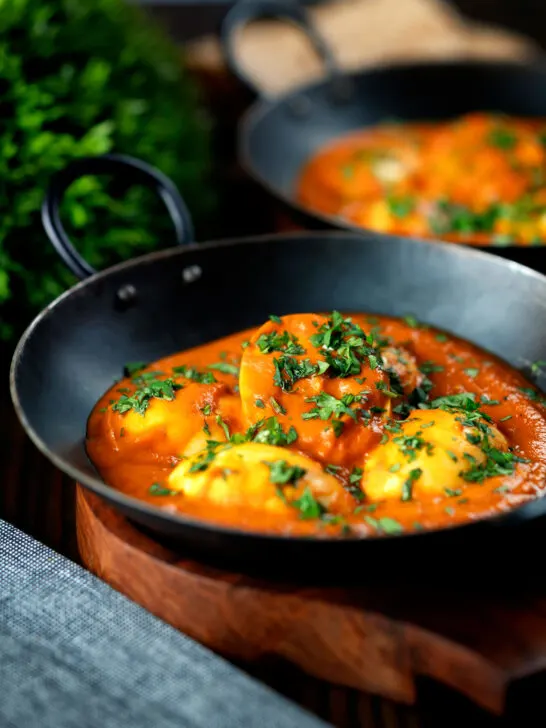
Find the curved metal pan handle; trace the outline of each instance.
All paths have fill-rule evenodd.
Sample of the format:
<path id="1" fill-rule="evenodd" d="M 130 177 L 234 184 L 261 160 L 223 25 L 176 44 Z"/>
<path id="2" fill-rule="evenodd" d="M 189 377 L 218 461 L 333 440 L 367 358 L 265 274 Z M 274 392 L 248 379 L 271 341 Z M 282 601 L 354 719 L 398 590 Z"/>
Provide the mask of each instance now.
<path id="1" fill-rule="evenodd" d="M 252 21 L 268 18 L 287 19 L 301 29 L 306 36 L 325 67 L 327 76 L 332 78 L 338 75 L 337 66 L 333 56 L 327 44 L 313 26 L 312 22 L 306 10 L 296 0 L 241 0 L 228 11 L 224 19 L 221 30 L 221 41 L 225 58 L 230 70 L 246 85 L 258 95 L 264 95 L 238 62 L 235 47 L 235 42 L 238 32 Z"/>
<path id="2" fill-rule="evenodd" d="M 70 240 L 60 219 L 60 206 L 65 192 L 74 181 L 83 176 L 108 173 L 121 174 L 133 183 L 141 183 L 157 192 L 164 203 L 175 229 L 177 245 L 191 244 L 194 240 L 193 223 L 189 212 L 174 183 L 157 169 L 137 159 L 124 155 L 110 154 L 101 156 L 76 159 L 52 177 L 43 202 L 41 212 L 42 222 L 49 239 L 59 255 L 72 273 L 80 279 L 84 279 L 96 273 L 95 269 L 80 255 Z"/>

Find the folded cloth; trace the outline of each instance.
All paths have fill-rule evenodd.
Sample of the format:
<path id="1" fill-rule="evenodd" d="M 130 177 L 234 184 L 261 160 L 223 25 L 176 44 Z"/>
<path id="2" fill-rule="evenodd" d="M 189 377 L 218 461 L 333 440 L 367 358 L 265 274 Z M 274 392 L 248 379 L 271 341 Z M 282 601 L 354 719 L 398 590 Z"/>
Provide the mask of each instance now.
<path id="1" fill-rule="evenodd" d="M 233 667 L 228 663 L 159 620 L 81 568 L 4 522 L 0 520 L 0 725 L 4 728 L 127 728 L 186 728 L 325 728 L 325 724 Z"/>

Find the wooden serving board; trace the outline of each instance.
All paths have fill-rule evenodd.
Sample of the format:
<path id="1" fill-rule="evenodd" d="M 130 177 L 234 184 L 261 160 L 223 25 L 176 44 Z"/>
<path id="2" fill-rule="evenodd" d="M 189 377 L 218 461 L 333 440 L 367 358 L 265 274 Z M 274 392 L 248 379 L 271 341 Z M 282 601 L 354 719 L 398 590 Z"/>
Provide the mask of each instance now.
<path id="1" fill-rule="evenodd" d="M 509 695 L 523 691 L 530 678 L 546 669 L 546 589 L 535 587 L 531 590 L 515 587 L 509 576 L 508 564 L 506 585 L 500 589 L 418 587 L 414 590 L 390 585 L 349 588 L 329 588 L 267 582 L 197 563 L 143 535 L 137 528 L 95 496 L 78 487 L 77 498 L 77 532 L 81 558 L 88 569 L 152 613 L 218 653 L 243 663 L 277 660 L 291 663 L 315 678 L 411 704 L 416 698 L 416 678 L 428 676 L 458 691 L 494 714 L 504 713 Z M 464 565 L 451 564 L 453 583 L 465 585 L 460 572 Z M 407 565 L 418 573 L 424 565 Z M 495 554 L 481 554 L 486 560 Z"/>

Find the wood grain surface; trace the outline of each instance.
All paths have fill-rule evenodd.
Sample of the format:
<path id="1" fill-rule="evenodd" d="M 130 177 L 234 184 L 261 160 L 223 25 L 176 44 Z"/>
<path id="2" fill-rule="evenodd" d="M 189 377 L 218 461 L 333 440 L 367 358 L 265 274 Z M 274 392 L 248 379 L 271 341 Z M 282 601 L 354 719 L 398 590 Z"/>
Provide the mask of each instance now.
<path id="1" fill-rule="evenodd" d="M 425 676 L 441 682 L 498 715 L 507 713 L 509 689 L 546 668 L 546 601 L 540 588 L 513 594 L 509 583 L 496 590 L 483 590 L 476 586 L 433 588 L 420 584 L 418 588 L 374 585 L 348 589 L 307 587 L 266 581 L 196 563 L 143 534 L 117 512 L 83 489 L 77 491 L 77 522 L 79 546 L 84 564 L 107 582 L 162 619 L 219 653 L 246 664 L 259 664 L 264 661 L 288 663 L 321 681 L 362 692 L 378 693 L 396 701 L 410 704 L 416 701 L 416 678 Z"/>

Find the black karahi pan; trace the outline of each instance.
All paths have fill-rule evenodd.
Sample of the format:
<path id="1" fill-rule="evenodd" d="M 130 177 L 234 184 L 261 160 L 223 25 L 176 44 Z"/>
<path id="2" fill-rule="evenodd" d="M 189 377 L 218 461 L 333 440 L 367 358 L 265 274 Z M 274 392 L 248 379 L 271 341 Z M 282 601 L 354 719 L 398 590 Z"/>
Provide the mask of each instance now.
<path id="1" fill-rule="evenodd" d="M 286 19 L 299 27 L 306 35 L 325 66 L 326 79 L 274 98 L 261 98 L 243 117 L 238 130 L 238 154 L 241 165 L 246 173 L 278 201 L 281 209 L 297 224 L 307 229 L 361 229 L 338 217 L 325 215 L 303 206 L 296 200 L 296 185 L 304 163 L 326 144 L 352 131 L 390 119 L 414 121 L 452 118 L 473 111 L 488 111 L 516 115 L 546 118 L 546 62 L 523 63 L 504 61 L 455 61 L 384 65 L 375 69 L 351 73 L 340 73 L 326 44 L 312 26 L 305 8 L 289 0 L 241 0 L 227 13 L 222 26 L 223 47 L 228 65 L 243 82 L 259 94 L 248 75 L 238 62 L 235 44 L 237 34 L 251 21 L 268 17 Z M 535 247 L 498 244 L 481 248 L 532 267 L 546 273 L 545 241 Z"/>
<path id="2" fill-rule="evenodd" d="M 282 569 L 304 563 L 306 574 L 317 564 L 323 572 L 338 574 L 345 564 L 360 578 L 354 564 L 385 565 L 392 556 L 399 572 L 402 560 L 438 549 L 445 556 L 477 541 L 490 547 L 496 534 L 513 549 L 511 530 L 546 512 L 546 497 L 497 517 L 442 530 L 381 538 L 341 538 L 326 540 L 249 533 L 166 512 L 125 495 L 104 483 L 88 460 L 84 446 L 86 421 L 96 401 L 120 374 L 126 361 L 150 361 L 263 322 L 271 312 L 279 315 L 300 311 L 366 311 L 398 316 L 409 314 L 467 339 L 504 358 L 515 367 L 546 357 L 546 277 L 515 263 L 462 246 L 366 233 L 358 234 L 335 231 L 260 237 L 191 245 L 191 224 L 186 208 L 172 184 L 152 168 L 126 157 L 111 156 L 76 161 L 53 180 L 43 207 L 43 221 L 49 237 L 71 270 L 83 280 L 47 307 L 26 330 L 14 353 L 11 371 L 11 393 L 18 416 L 34 444 L 60 469 L 124 513 L 127 517 L 161 537 L 181 540 L 187 548 L 238 561 L 275 564 Z M 57 210 L 65 189 L 76 177 L 108 171 L 150 183 L 163 196 L 182 245 L 125 262 L 95 274 L 68 241 Z"/>

